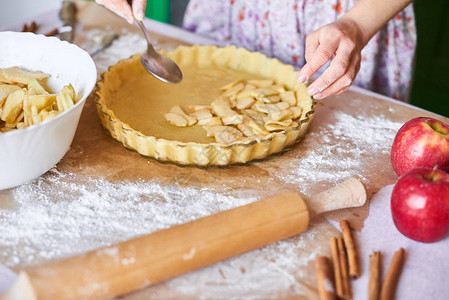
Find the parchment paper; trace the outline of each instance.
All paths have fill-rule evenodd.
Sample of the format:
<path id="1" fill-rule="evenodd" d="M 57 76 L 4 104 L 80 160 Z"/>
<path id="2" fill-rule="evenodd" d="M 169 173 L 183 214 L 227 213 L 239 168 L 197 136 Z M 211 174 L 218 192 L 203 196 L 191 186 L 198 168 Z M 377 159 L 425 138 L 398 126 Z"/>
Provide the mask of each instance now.
<path id="1" fill-rule="evenodd" d="M 421 243 L 407 238 L 396 230 L 392 219 L 390 210 L 385 210 L 384 207 L 389 206 L 391 195 L 394 185 L 390 185 L 383 188 L 372 197 L 372 203 L 370 209 L 370 215 L 366 221 L 364 227 L 361 232 L 356 234 L 361 250 L 361 264 L 364 275 L 353 283 L 354 299 L 365 299 L 367 294 L 366 290 L 369 280 L 368 272 L 369 266 L 369 255 L 373 250 L 381 252 L 381 266 L 382 278 L 385 278 L 389 265 L 393 256 L 394 252 L 402 248 L 406 251 L 404 263 L 396 292 L 396 299 L 447 299 L 449 292 L 449 286 L 446 281 L 449 274 L 447 266 L 447 261 L 449 245 L 449 236 L 435 243 Z M 369 238 L 374 235 L 377 238 Z"/>

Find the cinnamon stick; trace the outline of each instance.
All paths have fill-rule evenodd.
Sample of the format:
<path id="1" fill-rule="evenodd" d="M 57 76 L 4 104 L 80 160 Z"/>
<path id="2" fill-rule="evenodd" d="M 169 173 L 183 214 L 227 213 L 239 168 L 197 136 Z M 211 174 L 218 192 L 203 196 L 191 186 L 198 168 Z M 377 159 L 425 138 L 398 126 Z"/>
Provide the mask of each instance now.
<path id="1" fill-rule="evenodd" d="M 397 285 L 402 268 L 404 260 L 405 249 L 401 248 L 395 252 L 387 272 L 386 276 L 382 285 L 380 296 L 380 300 L 389 300 L 394 299 L 395 294 Z"/>
<path id="2" fill-rule="evenodd" d="M 338 238 L 337 241 L 337 245 L 339 254 L 340 264 L 340 269 L 342 281 L 344 299 L 351 299 L 352 297 L 351 285 L 350 284 L 348 272 L 348 264 L 345 249 L 342 238 Z"/>
<path id="3" fill-rule="evenodd" d="M 340 261 L 338 247 L 338 242 L 336 237 L 332 237 L 330 241 L 331 245 L 332 261 L 334 274 L 335 286 L 337 296 L 343 298 L 344 296 L 344 292 L 343 281 L 341 271 Z"/>
<path id="4" fill-rule="evenodd" d="M 58 28 L 56 28 L 54 29 L 44 35 L 48 37 L 50 36 L 54 36 L 58 34 L 59 32 Z"/>
<path id="5" fill-rule="evenodd" d="M 30 32 L 35 33 L 37 29 L 37 24 L 33 21 L 29 27 L 28 27 L 27 31 Z"/>
<path id="6" fill-rule="evenodd" d="M 380 291 L 380 252 L 377 252 L 373 250 L 372 254 L 370 255 L 369 272 L 369 277 L 368 296 L 368 300 L 377 300 L 379 299 Z"/>
<path id="7" fill-rule="evenodd" d="M 36 22 L 33 21 L 29 26 L 25 23 L 23 26 L 21 31 L 24 32 L 31 32 L 35 33 L 37 29 L 37 25 Z"/>
<path id="8" fill-rule="evenodd" d="M 319 295 L 321 300 L 336 300 L 334 286 L 332 280 L 332 275 L 330 263 L 328 257 L 320 256 L 315 259 L 314 263 L 317 276 L 318 286 Z"/>
<path id="9" fill-rule="evenodd" d="M 349 276 L 353 279 L 359 278 L 361 274 L 360 275 L 360 270 L 358 256 L 353 237 L 348 220 L 344 220 L 340 222 L 340 228 L 341 228 L 345 246 L 347 251 L 348 257 L 349 272 Z"/>

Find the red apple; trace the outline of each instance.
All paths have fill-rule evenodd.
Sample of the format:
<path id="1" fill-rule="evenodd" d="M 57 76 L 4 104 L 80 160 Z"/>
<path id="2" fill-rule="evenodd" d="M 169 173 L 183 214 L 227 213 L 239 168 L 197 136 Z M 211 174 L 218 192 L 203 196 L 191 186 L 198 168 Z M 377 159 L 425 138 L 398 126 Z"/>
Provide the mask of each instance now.
<path id="1" fill-rule="evenodd" d="M 418 117 L 406 122 L 398 131 L 393 142 L 391 152 L 391 162 L 394 170 L 399 177 L 410 169 L 427 167 L 432 168 L 437 165 L 439 169 L 449 172 L 449 126 L 438 120 L 424 117 Z"/>
<path id="2" fill-rule="evenodd" d="M 417 168 L 406 173 L 399 178 L 393 190 L 391 198 L 391 210 L 394 223 L 399 231 L 406 236 L 417 241 L 428 243 L 437 241 L 449 234 L 449 174 L 439 169 L 421 168 Z"/>

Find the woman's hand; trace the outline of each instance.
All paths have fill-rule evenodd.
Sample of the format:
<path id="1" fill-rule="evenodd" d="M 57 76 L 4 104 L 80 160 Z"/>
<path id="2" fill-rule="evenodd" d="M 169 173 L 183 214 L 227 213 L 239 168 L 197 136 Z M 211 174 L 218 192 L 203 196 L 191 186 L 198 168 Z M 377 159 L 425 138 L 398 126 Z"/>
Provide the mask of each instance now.
<path id="1" fill-rule="evenodd" d="M 360 68 L 361 56 L 361 51 L 367 42 L 360 27 L 351 19 L 343 17 L 336 21 L 320 28 L 309 35 L 306 40 L 305 57 L 306 63 L 300 71 L 298 78 L 298 82 L 306 82 L 320 68 L 330 60 L 332 60 L 329 66 L 308 88 L 308 93 L 316 99 L 321 99 L 325 97 L 343 92 L 352 84 Z"/>
<path id="2" fill-rule="evenodd" d="M 131 5 L 125 0 L 96 0 L 97 3 L 103 5 L 112 11 L 124 18 L 130 23 L 133 23 L 135 19 L 142 21 L 145 17 L 145 11 L 147 0 L 134 0 L 129 2 L 133 3 Z"/>
<path id="3" fill-rule="evenodd" d="M 306 40 L 306 44 L 305 55 L 306 63 L 299 72 L 298 81 L 303 82 L 309 80 L 314 73 L 327 62 L 332 59 L 329 68 L 308 87 L 308 93 L 316 99 L 321 99 L 331 95 L 340 93 L 347 89 L 353 82 L 360 68 L 361 56 L 361 51 L 375 33 L 379 31 L 390 19 L 412 2 L 412 0 L 358 0 L 353 7 L 346 14 L 336 21 L 320 28 L 308 36 Z"/>

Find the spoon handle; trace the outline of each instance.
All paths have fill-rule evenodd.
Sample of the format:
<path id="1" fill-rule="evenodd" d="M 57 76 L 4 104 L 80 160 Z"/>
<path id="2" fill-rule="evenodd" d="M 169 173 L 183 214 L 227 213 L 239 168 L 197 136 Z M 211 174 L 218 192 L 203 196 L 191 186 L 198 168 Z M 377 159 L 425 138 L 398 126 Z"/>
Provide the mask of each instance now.
<path id="1" fill-rule="evenodd" d="M 144 34 L 148 44 L 148 49 L 149 49 L 154 52 L 155 52 L 155 50 L 152 43 L 151 42 L 151 38 L 142 21 L 136 20 L 139 26 L 142 30 Z"/>

